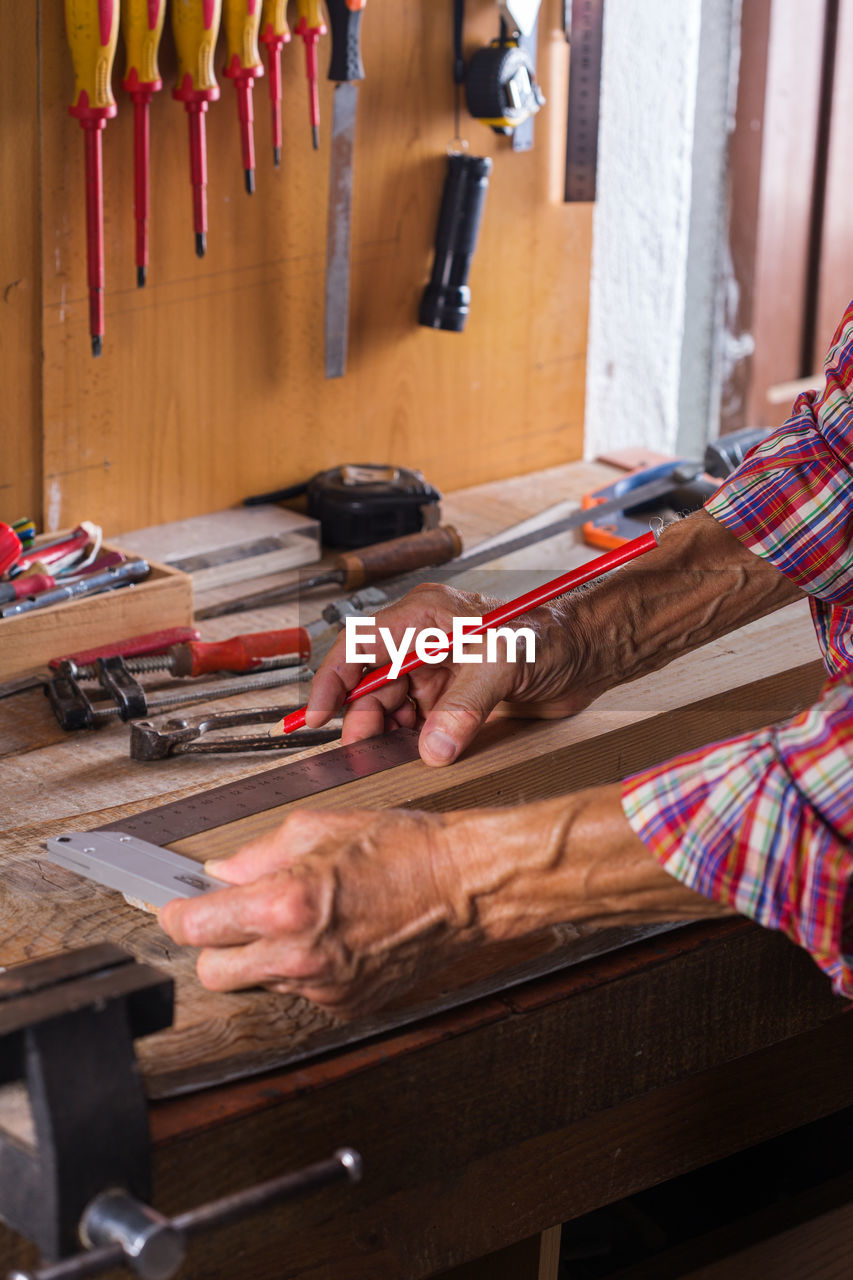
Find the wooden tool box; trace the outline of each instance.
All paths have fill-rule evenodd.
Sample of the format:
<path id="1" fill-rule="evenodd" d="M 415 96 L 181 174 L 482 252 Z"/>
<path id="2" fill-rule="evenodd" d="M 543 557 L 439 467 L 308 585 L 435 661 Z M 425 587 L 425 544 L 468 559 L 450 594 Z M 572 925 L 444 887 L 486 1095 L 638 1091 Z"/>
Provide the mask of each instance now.
<path id="1" fill-rule="evenodd" d="M 0 618 L 0 682 L 15 679 L 44 666 L 52 658 L 120 639 L 170 627 L 191 624 L 193 620 L 193 586 L 189 575 L 166 565 L 149 561 L 151 573 L 143 582 L 42 608 L 11 618 Z M 104 544 L 102 551 L 122 549 L 112 544 Z"/>

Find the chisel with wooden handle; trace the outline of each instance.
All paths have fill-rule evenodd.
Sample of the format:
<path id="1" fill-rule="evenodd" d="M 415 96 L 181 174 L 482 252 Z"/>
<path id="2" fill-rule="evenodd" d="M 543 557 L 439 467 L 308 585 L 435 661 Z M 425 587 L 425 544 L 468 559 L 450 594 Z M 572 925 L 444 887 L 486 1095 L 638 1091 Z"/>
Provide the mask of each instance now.
<path id="1" fill-rule="evenodd" d="M 203 608 L 195 613 L 196 618 L 204 619 L 266 607 L 300 597 L 305 592 L 321 586 L 340 584 L 346 589 L 354 590 L 374 582 L 418 569 L 444 564 L 461 554 L 462 543 L 458 530 L 446 525 L 339 554 L 330 568 L 304 580 Z"/>

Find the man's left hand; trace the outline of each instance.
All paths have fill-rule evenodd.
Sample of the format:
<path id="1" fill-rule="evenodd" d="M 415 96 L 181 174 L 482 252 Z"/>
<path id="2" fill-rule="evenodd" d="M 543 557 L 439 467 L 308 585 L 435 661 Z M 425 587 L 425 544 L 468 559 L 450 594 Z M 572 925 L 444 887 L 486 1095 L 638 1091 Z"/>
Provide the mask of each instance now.
<path id="1" fill-rule="evenodd" d="M 424 973 L 443 964 L 462 946 L 462 930 L 453 920 L 452 859 L 447 857 L 445 822 L 439 815 L 394 811 L 295 812 L 276 830 L 243 847 L 231 858 L 206 863 L 208 872 L 234 886 L 195 899 L 171 901 L 161 910 L 161 924 L 176 942 L 203 948 L 198 959 L 198 975 L 205 986 L 220 992 L 260 985 L 279 992 L 300 994 L 332 1013 L 346 1017 L 382 1005 Z"/>

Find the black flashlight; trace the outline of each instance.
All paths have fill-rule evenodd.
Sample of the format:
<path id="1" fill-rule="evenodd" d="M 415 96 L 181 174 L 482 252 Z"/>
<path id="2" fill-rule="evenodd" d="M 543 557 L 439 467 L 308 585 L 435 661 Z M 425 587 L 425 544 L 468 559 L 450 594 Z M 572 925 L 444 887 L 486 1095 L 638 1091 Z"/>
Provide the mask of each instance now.
<path id="1" fill-rule="evenodd" d="M 419 309 L 419 323 L 430 328 L 459 332 L 464 329 L 470 302 L 470 290 L 466 283 L 478 235 L 492 163 L 492 159 L 454 152 L 448 155 L 448 166 L 441 203 L 435 240 L 435 254 L 430 281 L 424 292 Z"/>

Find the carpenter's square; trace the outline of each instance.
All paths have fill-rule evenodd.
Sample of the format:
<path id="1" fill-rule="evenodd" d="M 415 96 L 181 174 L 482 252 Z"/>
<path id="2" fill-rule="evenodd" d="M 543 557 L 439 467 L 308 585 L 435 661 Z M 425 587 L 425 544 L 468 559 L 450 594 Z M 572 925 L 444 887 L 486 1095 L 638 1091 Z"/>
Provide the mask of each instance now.
<path id="1" fill-rule="evenodd" d="M 362 13 L 368 0 L 326 0 L 333 43 L 328 78 L 335 81 L 327 233 L 327 252 L 325 298 L 325 372 L 327 378 L 343 376 L 346 367 L 348 331 L 353 162 L 358 83 L 364 76 L 359 43 Z"/>
<path id="2" fill-rule="evenodd" d="M 66 833 L 45 841 L 47 859 L 75 873 L 156 907 L 174 898 L 196 896 L 226 885 L 205 874 L 200 863 L 163 847 L 183 838 L 267 810 L 418 759 L 418 734 L 413 730 L 400 729 L 390 734 L 364 740 L 247 777 L 123 819 L 95 831 Z"/>

